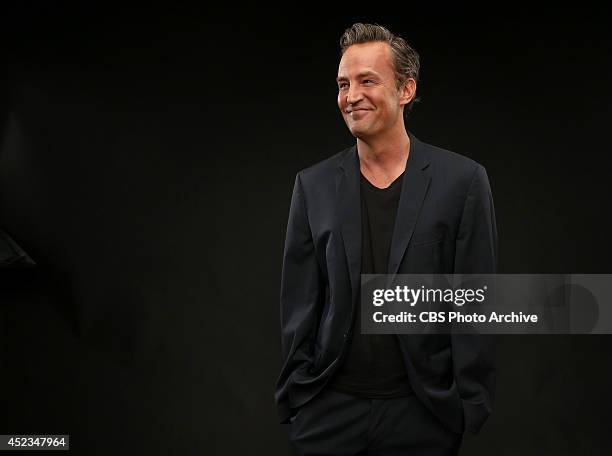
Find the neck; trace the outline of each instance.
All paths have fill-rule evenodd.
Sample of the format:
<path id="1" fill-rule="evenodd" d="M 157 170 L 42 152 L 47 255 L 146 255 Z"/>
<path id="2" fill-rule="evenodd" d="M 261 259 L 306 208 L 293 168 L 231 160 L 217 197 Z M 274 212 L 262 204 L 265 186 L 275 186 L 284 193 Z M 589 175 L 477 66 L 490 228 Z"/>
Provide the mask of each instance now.
<path id="1" fill-rule="evenodd" d="M 357 138 L 357 146 L 361 169 L 364 174 L 372 176 L 377 176 L 383 180 L 393 179 L 398 176 L 404 171 L 409 153 L 410 145 L 410 139 L 405 129 L 403 127 L 399 133 L 391 136 L 387 134 L 383 137 L 363 138 Z"/>

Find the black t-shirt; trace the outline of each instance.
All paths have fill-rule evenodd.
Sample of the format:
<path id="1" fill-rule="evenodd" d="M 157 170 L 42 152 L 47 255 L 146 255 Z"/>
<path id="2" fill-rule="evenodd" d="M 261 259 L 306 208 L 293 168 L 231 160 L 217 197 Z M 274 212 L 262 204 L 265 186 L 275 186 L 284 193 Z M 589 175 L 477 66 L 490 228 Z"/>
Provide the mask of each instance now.
<path id="1" fill-rule="evenodd" d="M 369 398 L 385 398 L 406 396 L 412 394 L 397 335 L 393 334 L 361 334 L 361 323 L 360 299 L 357 300 L 348 351 L 337 373 L 330 382 L 330 387 L 338 391 Z M 394 225 L 401 192 L 403 173 L 385 189 L 376 188 L 361 174 L 361 197 L 362 257 L 361 274 L 386 274 Z"/>

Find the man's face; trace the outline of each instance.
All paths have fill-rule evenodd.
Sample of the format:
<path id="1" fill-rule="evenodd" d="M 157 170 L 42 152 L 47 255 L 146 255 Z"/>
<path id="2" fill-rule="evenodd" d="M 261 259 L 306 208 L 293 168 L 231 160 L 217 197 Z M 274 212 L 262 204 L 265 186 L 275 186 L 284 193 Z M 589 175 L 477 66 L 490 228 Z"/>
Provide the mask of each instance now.
<path id="1" fill-rule="evenodd" d="M 398 92 L 392 58 L 391 48 L 387 43 L 379 42 L 372 42 L 353 45 L 346 49 L 340 61 L 338 72 L 338 105 L 349 129 L 354 136 L 363 139 L 369 138 L 383 134 L 402 120 L 403 107 L 412 97 L 405 89 Z"/>

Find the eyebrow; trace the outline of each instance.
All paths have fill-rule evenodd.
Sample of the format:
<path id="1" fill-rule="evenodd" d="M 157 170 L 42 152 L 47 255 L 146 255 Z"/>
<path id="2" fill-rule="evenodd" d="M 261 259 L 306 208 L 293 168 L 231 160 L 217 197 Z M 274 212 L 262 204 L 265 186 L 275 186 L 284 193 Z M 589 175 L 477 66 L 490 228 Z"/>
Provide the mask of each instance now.
<path id="1" fill-rule="evenodd" d="M 376 73 L 368 70 L 369 71 L 364 71 L 360 73 L 357 74 L 357 77 L 370 76 L 374 76 L 378 77 L 380 76 Z M 342 81 L 348 80 L 348 78 L 344 77 L 337 77 L 336 80 L 337 82 Z"/>

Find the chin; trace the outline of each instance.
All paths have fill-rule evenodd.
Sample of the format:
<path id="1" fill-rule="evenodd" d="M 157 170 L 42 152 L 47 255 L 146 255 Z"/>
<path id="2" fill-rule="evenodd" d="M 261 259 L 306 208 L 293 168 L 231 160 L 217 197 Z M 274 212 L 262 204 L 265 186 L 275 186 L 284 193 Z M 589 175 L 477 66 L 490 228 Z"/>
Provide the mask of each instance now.
<path id="1" fill-rule="evenodd" d="M 362 138 L 364 137 L 364 133 L 358 129 L 350 129 L 350 133 L 355 137 L 358 138 Z"/>
<path id="2" fill-rule="evenodd" d="M 347 125 L 352 135 L 356 137 L 360 137 L 367 136 L 368 130 L 367 128 L 363 128 L 362 126 L 353 125 L 352 127 Z"/>
<path id="3" fill-rule="evenodd" d="M 350 129 L 349 127 L 349 129 L 352 135 L 360 139 L 362 139 L 366 138 L 370 135 L 368 129 L 362 128 L 354 128 Z"/>

